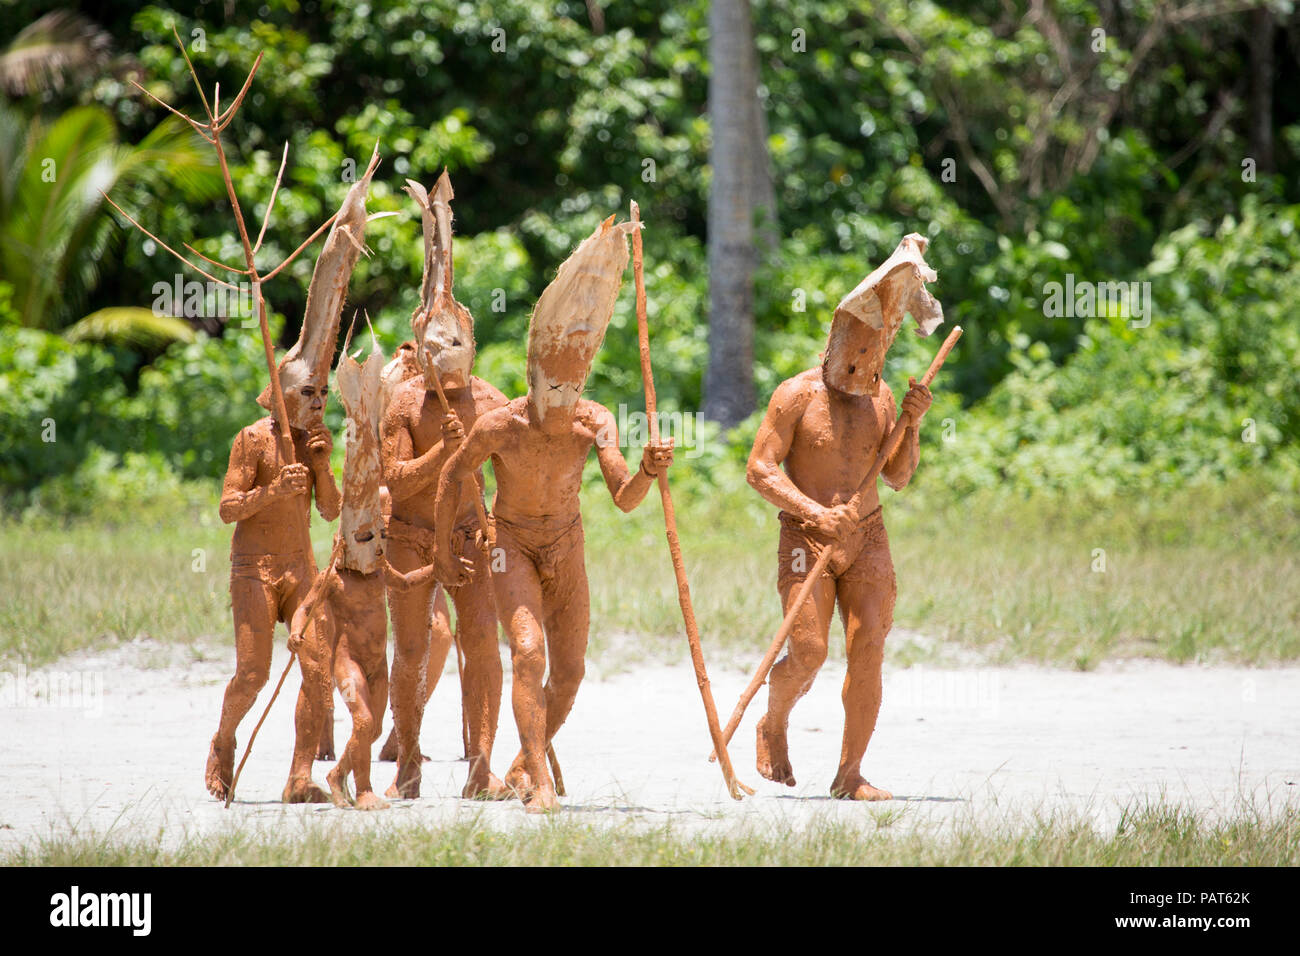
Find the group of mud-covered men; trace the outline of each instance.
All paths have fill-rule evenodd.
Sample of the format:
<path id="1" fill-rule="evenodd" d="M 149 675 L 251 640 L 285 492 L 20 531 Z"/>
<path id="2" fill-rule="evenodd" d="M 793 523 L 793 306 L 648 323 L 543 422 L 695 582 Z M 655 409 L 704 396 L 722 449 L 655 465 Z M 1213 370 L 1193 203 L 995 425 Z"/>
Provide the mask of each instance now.
<path id="1" fill-rule="evenodd" d="M 342 210 L 314 272 L 301 340 L 278 367 L 295 460 L 284 460 L 273 415 L 244 428 L 234 440 L 221 502 L 221 519 L 234 523 L 231 586 L 237 661 L 207 761 L 206 787 L 224 800 L 233 784 L 237 728 L 268 679 L 276 621 L 286 622 L 303 677 L 295 715 L 295 750 L 283 800 L 377 809 L 388 805 L 370 785 L 370 755 L 391 697 L 393 733 L 379 755 L 398 764 L 388 798 L 415 798 L 421 794 L 420 722 L 453 642 L 445 593 L 455 607 L 468 766 L 463 798 L 520 799 L 534 813 L 558 806 L 550 744 L 571 710 L 584 670 L 590 613 L 579 495 L 584 465 L 594 446 L 609 493 L 623 512 L 636 508 L 673 457 L 672 440 L 646 443 L 637 471 L 628 471 L 610 410 L 580 396 L 615 306 L 628 258 L 627 235 L 637 224 L 605 221 L 563 264 L 532 312 L 527 347 L 527 394 L 512 400 L 474 374 L 474 319 L 452 295 L 450 184 L 445 172 L 431 193 L 408 181 L 424 225 L 425 265 L 420 304 L 412 318 L 413 337 L 386 366 L 375 342 L 363 365 L 343 350 L 336 377 L 349 423 L 342 493 L 331 470 L 332 437 L 322 421 L 343 295 L 363 239 L 364 217 L 348 226 Z M 851 501 L 899 413 L 883 374 L 885 351 L 933 277 L 921 260 L 925 239 L 908 236 L 908 268 L 869 277 L 838 308 L 823 363 L 779 385 L 759 430 L 749 464 L 749 482 L 782 512 L 777 587 L 787 608 L 816 555 L 833 548 L 828 568 L 796 615 L 787 656 L 772 670 L 768 710 L 757 728 L 758 769 L 766 779 L 795 786 L 785 743 L 790 709 L 809 688 L 826 655 L 830 621 L 838 603 L 848 644 L 843 751 L 831 791 L 837 797 L 871 800 L 891 797 L 864 781 L 859 769 L 880 708 L 882 655 L 895 601 L 894 572 L 873 482 L 867 502 Z M 504 628 L 512 656 L 512 707 L 522 747 L 502 780 L 490 770 L 503 684 L 497 625 Z M 928 388 L 914 383 L 901 404 L 911 423 L 882 476 L 896 490 L 909 481 L 918 463 L 918 424 L 931 402 Z M 323 791 L 311 778 L 313 759 L 334 759 L 332 701 L 335 685 L 352 714 L 353 732 Z M 324 520 L 339 523 L 329 564 L 318 572 L 306 532 L 311 499 Z M 484 506 L 482 464 L 491 459 L 497 491 L 489 512 Z M 386 605 L 393 624 L 394 655 L 388 670 Z"/>

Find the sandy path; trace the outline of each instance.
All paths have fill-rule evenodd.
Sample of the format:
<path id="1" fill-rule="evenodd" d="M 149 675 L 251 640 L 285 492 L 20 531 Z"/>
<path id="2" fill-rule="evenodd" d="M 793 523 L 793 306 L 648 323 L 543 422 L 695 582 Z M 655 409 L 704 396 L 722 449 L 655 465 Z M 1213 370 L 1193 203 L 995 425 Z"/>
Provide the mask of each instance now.
<path id="1" fill-rule="evenodd" d="M 1158 795 L 1217 814 L 1233 812 L 1243 795 L 1260 808 L 1300 804 L 1300 668 L 1250 669 L 1182 667 L 1145 662 L 1107 665 L 1091 673 L 1027 668 L 887 669 L 884 709 L 864 768 L 869 778 L 901 799 L 868 807 L 825 799 L 839 754 L 841 665 L 831 662 L 792 716 L 791 751 L 799 786 L 790 790 L 759 779 L 754 769 L 753 725 L 767 697 L 759 694 L 731 749 L 740 776 L 759 792 L 741 804 L 727 798 L 717 767 L 704 761 L 710 746 L 690 667 L 650 667 L 584 683 L 572 715 L 556 742 L 569 791 L 564 810 L 598 823 L 639 821 L 722 828 L 833 819 L 906 828 L 1055 808 L 1088 813 L 1099 826 L 1112 826 L 1124 802 Z M 203 764 L 231 663 L 224 648 L 195 661 L 190 650 L 143 646 L 71 658 L 29 675 L 0 675 L 0 721 L 5 738 L 0 763 L 0 849 L 71 831 L 174 841 L 227 825 L 296 827 L 301 819 L 329 826 L 370 826 L 374 820 L 440 822 L 480 813 L 503 827 L 526 819 L 518 803 L 486 805 L 456 799 L 466 771 L 459 757 L 459 709 L 454 668 L 438 689 L 425 722 L 425 797 L 377 815 L 278 804 L 289 761 L 296 670 L 263 730 L 243 777 L 238 805 L 227 813 L 202 788 Z M 746 679 L 735 668 L 712 674 L 724 720 Z M 507 693 L 494 769 L 503 770 L 518 747 Z M 349 731 L 345 708 L 336 705 L 336 735 L 340 747 Z M 376 784 L 386 787 L 394 765 L 376 763 Z M 242 729 L 241 745 L 265 701 L 268 688 Z M 286 658 L 282 640 L 271 672 L 275 680 Z"/>

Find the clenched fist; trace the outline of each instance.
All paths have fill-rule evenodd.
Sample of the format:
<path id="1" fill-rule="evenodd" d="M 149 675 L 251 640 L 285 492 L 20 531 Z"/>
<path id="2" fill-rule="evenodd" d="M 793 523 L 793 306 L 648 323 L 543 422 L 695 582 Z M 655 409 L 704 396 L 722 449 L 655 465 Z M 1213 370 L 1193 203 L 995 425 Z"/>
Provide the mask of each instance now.
<path id="1" fill-rule="evenodd" d="M 917 383 L 915 378 L 910 378 L 908 391 L 903 399 L 902 408 L 903 413 L 908 415 L 912 424 L 918 424 L 931 405 L 933 400 L 930 389 L 923 384 Z"/>
<path id="2" fill-rule="evenodd" d="M 657 442 L 650 442 L 644 447 L 641 468 L 649 475 L 654 477 L 673 464 L 673 439 L 661 439 Z"/>
<path id="3" fill-rule="evenodd" d="M 328 428 L 322 423 L 318 423 L 311 428 L 307 440 L 307 449 L 309 460 L 314 468 L 328 466 L 332 450 L 332 436 Z"/>
<path id="4" fill-rule="evenodd" d="M 307 467 L 302 464 L 296 463 L 283 466 L 277 476 L 269 486 L 269 492 L 273 497 L 296 496 L 306 494 L 311 486 L 311 475 Z"/>
<path id="5" fill-rule="evenodd" d="M 450 445 L 458 445 L 464 438 L 466 433 L 463 425 L 455 411 L 450 411 L 442 418 L 442 430 L 444 441 Z"/>
<path id="6" fill-rule="evenodd" d="M 821 534 L 833 540 L 840 540 L 846 538 L 853 530 L 857 524 L 858 520 L 855 510 L 849 502 L 838 506 L 823 508 L 812 521 L 813 526 Z"/>

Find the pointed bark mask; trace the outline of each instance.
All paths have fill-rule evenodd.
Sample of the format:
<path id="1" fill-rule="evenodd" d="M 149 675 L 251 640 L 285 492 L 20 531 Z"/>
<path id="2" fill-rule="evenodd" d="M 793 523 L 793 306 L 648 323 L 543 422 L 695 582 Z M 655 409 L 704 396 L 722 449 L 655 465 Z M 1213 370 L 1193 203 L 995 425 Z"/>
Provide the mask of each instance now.
<path id="1" fill-rule="evenodd" d="M 380 412 L 384 356 L 371 330 L 371 353 L 362 364 L 346 353 L 352 337 L 350 331 L 337 367 L 336 380 L 347 417 L 345 436 L 345 454 L 339 534 L 343 544 L 342 566 L 365 573 L 370 573 L 380 569 L 384 546 L 384 523 L 381 510 L 380 489 L 382 478 L 378 427 Z"/>
<path id="2" fill-rule="evenodd" d="M 352 272 L 364 249 L 364 237 L 367 219 L 366 199 L 371 179 L 379 163 L 377 144 L 366 172 L 348 191 L 329 232 L 316 263 L 309 288 L 299 339 L 279 363 L 278 370 L 291 426 L 306 429 L 320 420 L 298 400 L 301 387 L 326 387 L 336 346 L 341 314 Z M 271 390 L 269 384 L 258 398 L 258 403 L 268 410 L 272 409 Z"/>
<path id="3" fill-rule="evenodd" d="M 430 196 L 421 184 L 408 179 L 406 190 L 421 208 L 425 257 L 420 305 L 412 316 L 412 327 L 417 347 L 416 356 L 425 375 L 427 389 L 435 388 L 432 375 L 436 374 L 445 388 L 458 388 L 468 385 L 475 356 L 474 321 L 468 309 L 453 297 L 452 213 L 450 203 L 454 195 L 447 172 L 443 170 Z"/>
<path id="4" fill-rule="evenodd" d="M 530 401 L 541 421 L 551 409 L 565 409 L 571 413 L 585 385 L 590 369 L 610 322 L 629 257 L 626 235 L 638 224 L 626 222 L 615 226 L 611 215 L 567 258 L 536 304 L 530 322 L 527 350 L 527 371 Z"/>
<path id="5" fill-rule="evenodd" d="M 911 314 L 918 325 L 917 335 L 927 336 L 944 321 L 941 304 L 926 290 L 926 283 L 937 280 L 937 274 L 923 260 L 928 240 L 918 234 L 908 234 L 900 243 L 891 256 L 842 299 L 835 311 L 827 346 L 823 359 L 823 377 L 830 387 L 853 395 L 876 395 L 884 368 L 885 356 L 907 314 Z"/>

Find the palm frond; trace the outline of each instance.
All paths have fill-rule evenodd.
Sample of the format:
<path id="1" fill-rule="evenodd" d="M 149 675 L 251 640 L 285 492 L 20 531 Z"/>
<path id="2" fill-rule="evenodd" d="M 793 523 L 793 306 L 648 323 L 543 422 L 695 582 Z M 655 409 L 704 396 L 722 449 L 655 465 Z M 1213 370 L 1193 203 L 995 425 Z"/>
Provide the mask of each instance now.
<path id="1" fill-rule="evenodd" d="M 107 58 L 111 42 L 110 36 L 89 20 L 77 13 L 65 10 L 56 10 L 40 18 L 22 30 L 0 56 L 0 85 L 15 97 L 60 88 L 69 75 L 87 70 L 103 62 Z"/>
<path id="2" fill-rule="evenodd" d="M 167 315 L 158 315 L 147 309 L 136 307 L 110 307 L 89 314 L 68 327 L 62 335 L 70 341 L 96 341 L 148 347 L 163 345 L 176 341 L 190 342 L 196 338 L 194 329 L 182 319 Z"/>

